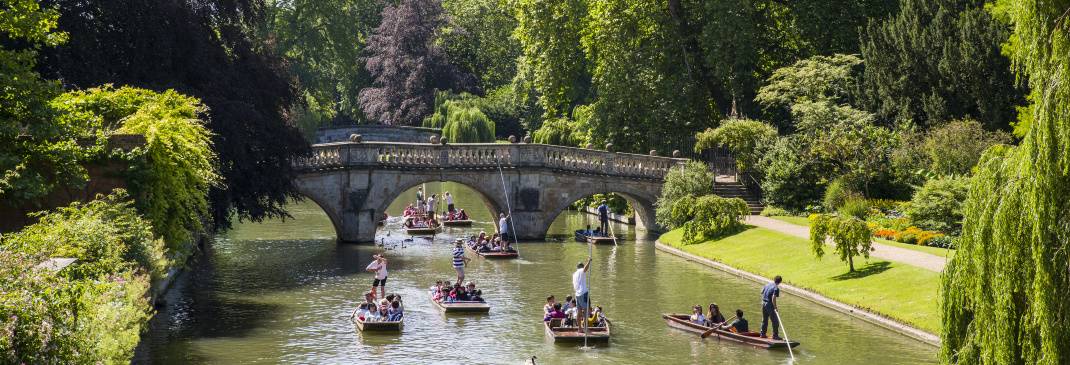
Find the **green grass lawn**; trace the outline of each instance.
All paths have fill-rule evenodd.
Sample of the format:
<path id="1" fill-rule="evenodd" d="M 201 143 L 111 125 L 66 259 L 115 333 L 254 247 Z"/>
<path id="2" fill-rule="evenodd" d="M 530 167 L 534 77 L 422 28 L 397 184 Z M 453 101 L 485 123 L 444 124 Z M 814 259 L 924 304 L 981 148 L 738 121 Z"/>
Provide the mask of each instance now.
<path id="1" fill-rule="evenodd" d="M 942 257 L 953 257 L 955 254 L 955 250 L 949 250 L 944 248 L 923 246 L 908 244 L 880 238 L 874 238 L 874 242 L 902 248 L 926 253 L 936 255 Z M 807 217 L 789 216 L 773 216 L 768 218 L 770 218 L 797 225 L 804 226 L 809 226 L 809 221 Z"/>
<path id="2" fill-rule="evenodd" d="M 828 252 L 822 259 L 818 259 L 811 253 L 808 241 L 767 229 L 754 227 L 734 235 L 693 245 L 681 245 L 682 229 L 673 230 L 661 236 L 658 241 L 692 254 L 718 261 L 742 270 L 768 277 L 781 275 L 788 284 L 811 290 L 827 297 L 873 311 L 932 333 L 939 333 L 940 319 L 938 300 L 940 274 L 908 265 L 872 259 L 868 261 L 858 258 L 855 263 L 857 272 L 849 274 L 847 265 Z"/>

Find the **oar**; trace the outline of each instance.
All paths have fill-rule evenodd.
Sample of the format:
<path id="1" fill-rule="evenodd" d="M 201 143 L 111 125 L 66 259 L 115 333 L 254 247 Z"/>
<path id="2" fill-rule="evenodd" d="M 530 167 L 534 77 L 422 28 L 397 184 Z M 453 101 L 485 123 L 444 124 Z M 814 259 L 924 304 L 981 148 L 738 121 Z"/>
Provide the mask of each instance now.
<path id="1" fill-rule="evenodd" d="M 701 338 L 705 339 L 715 332 L 719 329 L 719 325 L 715 325 L 709 330 L 701 334 Z M 730 321 L 737 319 L 739 317 L 733 317 L 733 318 L 722 323 L 727 323 Z"/>
<path id="2" fill-rule="evenodd" d="M 777 317 L 779 323 L 781 328 L 781 331 L 784 335 L 784 340 L 786 344 L 793 363 L 795 360 L 791 344 L 785 329 L 784 324 L 779 314 L 778 310 L 774 309 L 774 312 Z"/>

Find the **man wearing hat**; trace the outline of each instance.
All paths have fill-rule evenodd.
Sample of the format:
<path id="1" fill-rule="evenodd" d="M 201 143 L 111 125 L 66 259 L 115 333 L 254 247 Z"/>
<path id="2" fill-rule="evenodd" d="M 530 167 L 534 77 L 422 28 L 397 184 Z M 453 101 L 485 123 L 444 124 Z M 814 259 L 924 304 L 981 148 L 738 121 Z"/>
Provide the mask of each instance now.
<path id="1" fill-rule="evenodd" d="M 452 262 L 453 266 L 457 273 L 457 278 L 456 282 L 459 283 L 463 282 L 465 275 L 464 269 L 465 265 L 470 259 L 465 256 L 465 252 L 463 246 L 463 240 L 458 238 L 455 242 L 455 246 L 453 250 L 453 257 Z"/>

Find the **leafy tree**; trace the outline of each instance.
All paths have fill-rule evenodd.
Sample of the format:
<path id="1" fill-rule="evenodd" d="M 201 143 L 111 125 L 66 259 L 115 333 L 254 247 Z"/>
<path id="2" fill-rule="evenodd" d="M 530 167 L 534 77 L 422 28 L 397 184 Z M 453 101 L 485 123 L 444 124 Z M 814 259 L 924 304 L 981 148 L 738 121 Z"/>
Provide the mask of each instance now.
<path id="1" fill-rule="evenodd" d="M 591 77 L 587 70 L 587 63 L 580 41 L 587 15 L 587 0 L 516 0 L 515 6 L 517 25 L 514 34 L 521 46 L 521 56 L 518 61 L 518 72 L 513 85 L 522 98 L 533 92 L 546 120 L 561 117 L 568 117 L 574 106 L 583 104 L 587 100 Z M 530 123 L 527 128 L 534 130 L 538 129 L 538 123 Z"/>
<path id="2" fill-rule="evenodd" d="M 944 232 L 954 235 L 958 235 L 963 217 L 963 205 L 968 196 L 969 186 L 969 178 L 961 177 L 945 177 L 928 180 L 920 189 L 916 191 L 905 212 L 915 226 L 928 230 Z"/>
<path id="3" fill-rule="evenodd" d="M 543 144 L 566 146 L 577 147 L 582 145 L 586 139 L 586 132 L 577 122 L 562 118 L 556 118 L 545 121 L 540 128 L 533 133 L 533 142 Z"/>
<path id="4" fill-rule="evenodd" d="M 760 121 L 748 119 L 738 119 L 734 118 L 722 122 L 720 126 L 715 129 L 709 129 L 697 135 L 695 149 L 699 151 L 716 147 L 723 147 L 728 149 L 736 160 L 737 170 L 741 172 L 749 172 L 756 167 L 758 161 L 768 147 L 777 140 L 777 130 L 769 124 Z"/>
<path id="5" fill-rule="evenodd" d="M 45 196 L 56 187 L 76 185 L 85 181 L 87 172 L 77 163 L 83 154 L 74 139 L 78 131 L 72 126 L 59 123 L 54 119 L 55 114 L 47 102 L 61 91 L 58 82 L 44 80 L 34 69 L 38 49 L 42 46 L 54 46 L 65 41 L 67 34 L 55 31 L 59 13 L 51 7 L 42 8 L 39 2 L 30 0 L 6 1 L 0 11 L 0 89 L 0 141 L 0 206 L 17 207 Z"/>
<path id="6" fill-rule="evenodd" d="M 947 120 L 971 117 L 984 122 L 989 129 L 1006 129 L 1016 114 L 1015 107 L 1023 103 L 1024 89 L 1018 86 L 1010 70 L 1009 60 L 1002 55 L 1000 44 L 1008 37 L 1009 28 L 995 20 L 984 9 L 985 0 L 901 0 L 898 13 L 885 20 L 872 19 L 862 34 L 862 54 L 866 60 L 865 89 L 868 101 L 882 119 L 909 120 L 923 126 L 933 125 Z"/>
<path id="7" fill-rule="evenodd" d="M 494 123 L 477 107 L 460 102 L 452 101 L 446 101 L 443 109 L 446 113 L 445 122 L 442 128 L 442 136 L 450 142 L 461 143 L 481 143 L 494 142 L 495 138 Z"/>
<path id="8" fill-rule="evenodd" d="M 655 204 L 655 219 L 658 224 L 666 228 L 676 228 L 681 221 L 674 218 L 674 207 L 676 202 L 687 197 L 703 196 L 713 194 L 714 175 L 706 164 L 695 161 L 690 161 L 683 166 L 671 169 L 666 175 L 660 196 Z"/>
<path id="9" fill-rule="evenodd" d="M 385 7 L 382 13 L 382 21 L 368 41 L 367 51 L 370 55 L 366 60 L 365 66 L 374 78 L 374 87 L 365 88 L 360 93 L 360 105 L 370 120 L 389 125 L 417 125 L 432 112 L 435 89 L 465 91 L 473 84 L 471 76 L 460 72 L 447 61 L 446 54 L 436 42 L 437 37 L 446 20 L 439 0 L 402 0 L 398 4 Z"/>
<path id="10" fill-rule="evenodd" d="M 521 52 L 519 41 L 512 36 L 517 26 L 516 14 L 510 1 L 504 0 L 443 0 L 442 5 L 450 19 L 441 36 L 443 47 L 450 60 L 466 73 L 478 76 L 479 90 L 494 90 L 510 83 L 516 74 L 518 58 Z"/>
<path id="11" fill-rule="evenodd" d="M 301 116 L 313 117 L 312 128 L 334 119 L 360 121 L 364 119 L 358 104 L 359 91 L 371 85 L 372 78 L 360 62 L 354 62 L 360 58 L 373 29 L 380 23 L 380 15 L 385 3 L 378 1 L 339 0 L 299 0 L 293 1 L 265 0 L 265 20 L 257 30 L 257 39 L 269 45 L 268 50 L 289 61 L 289 68 L 300 87 L 305 100 L 299 101 L 295 107 Z"/>
<path id="12" fill-rule="evenodd" d="M 809 54 L 820 55 L 839 53 L 851 54 L 860 52 L 859 38 L 860 30 L 872 19 L 881 19 L 897 10 L 898 0 L 798 0 L 787 2 L 803 49 Z"/>
<path id="13" fill-rule="evenodd" d="M 291 164 L 292 156 L 308 153 L 308 146 L 298 131 L 289 124 L 290 107 L 298 100 L 284 64 L 252 41 L 250 30 L 259 28 L 264 19 L 261 1 L 200 1 L 166 0 L 146 2 L 49 0 L 60 10 L 59 29 L 70 34 L 69 41 L 64 46 L 43 51 L 39 68 L 44 76 L 63 80 L 71 88 L 87 88 L 112 83 L 118 86 L 133 86 L 160 92 L 173 89 L 201 100 L 210 112 L 205 125 L 211 130 L 214 148 L 219 158 L 218 173 L 223 179 L 209 191 L 214 227 L 226 228 L 232 218 L 257 220 L 285 215 L 284 203 L 298 197 L 293 182 L 296 173 Z"/>
<path id="14" fill-rule="evenodd" d="M 983 156 L 972 179 L 964 210 L 963 233 L 957 244 L 958 251 L 945 270 L 941 293 L 943 318 L 941 359 L 946 363 L 967 364 L 1064 364 L 1070 362 L 1070 309 L 1064 297 L 1070 288 L 1070 229 L 1067 218 L 1070 207 L 1070 158 L 1070 86 L 1070 33 L 1066 21 L 1067 1 L 1039 2 L 1000 0 L 991 6 L 998 18 L 1008 21 L 1013 30 L 1005 49 L 1020 76 L 1027 79 L 1032 89 L 1029 113 L 1032 124 L 1019 147 L 992 146 Z"/>
<path id="15" fill-rule="evenodd" d="M 747 115 L 757 112 L 753 100 L 760 83 L 776 69 L 798 56 L 799 43 L 797 31 L 789 25 L 793 23 L 789 9 L 782 2 L 770 0 L 729 0 L 725 1 L 702 1 L 692 7 L 695 11 L 694 22 L 700 29 L 698 36 L 705 55 L 705 65 L 710 68 L 715 85 L 714 101 L 727 115 Z"/>
<path id="16" fill-rule="evenodd" d="M 652 148 L 671 150 L 674 142 L 691 136 L 695 132 L 713 124 L 718 119 L 703 88 L 693 82 L 686 64 L 680 61 L 684 56 L 671 21 L 661 1 L 610 0 L 589 2 L 585 31 L 581 41 L 591 69 L 593 91 L 597 96 L 591 105 L 592 111 L 590 123 L 594 132 L 591 137 L 595 144 L 613 143 L 615 149 L 630 152 L 645 152 Z"/>
<path id="17" fill-rule="evenodd" d="M 872 232 L 865 221 L 853 216 L 842 216 L 827 214 L 816 214 L 810 216 L 810 237 L 812 252 L 819 258 L 825 254 L 826 242 L 830 237 L 834 245 L 833 251 L 838 255 L 840 260 L 848 263 L 849 272 L 854 272 L 853 258 L 860 255 L 867 258 L 872 250 Z"/>
<path id="18" fill-rule="evenodd" d="M 816 56 L 798 61 L 791 65 L 780 68 L 772 72 L 765 85 L 758 90 L 755 101 L 767 109 L 779 108 L 790 112 L 795 104 L 824 102 L 837 105 L 851 103 L 859 82 L 859 67 L 862 63 L 861 59 L 854 55 L 837 54 L 830 56 Z"/>

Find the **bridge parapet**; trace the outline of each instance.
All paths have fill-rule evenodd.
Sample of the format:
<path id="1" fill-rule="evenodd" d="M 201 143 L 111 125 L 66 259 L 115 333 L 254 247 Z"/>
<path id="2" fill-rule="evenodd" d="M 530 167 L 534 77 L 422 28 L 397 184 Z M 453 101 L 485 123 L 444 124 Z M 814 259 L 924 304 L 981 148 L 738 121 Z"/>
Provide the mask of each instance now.
<path id="1" fill-rule="evenodd" d="M 301 170 L 324 170 L 354 167 L 365 167 L 428 169 L 488 168 L 544 168 L 569 172 L 648 179 L 662 179 L 671 168 L 688 161 L 684 159 L 612 152 L 541 144 L 459 144 L 439 145 L 412 143 L 374 142 L 355 143 L 349 142 L 339 142 L 313 145 L 311 157 L 294 160 L 294 166 Z"/>

